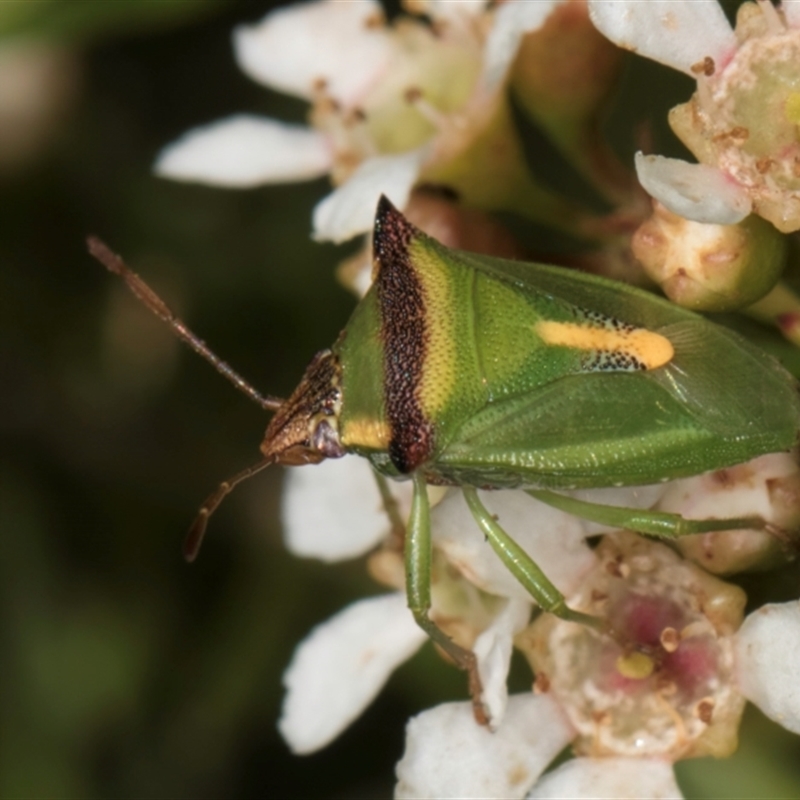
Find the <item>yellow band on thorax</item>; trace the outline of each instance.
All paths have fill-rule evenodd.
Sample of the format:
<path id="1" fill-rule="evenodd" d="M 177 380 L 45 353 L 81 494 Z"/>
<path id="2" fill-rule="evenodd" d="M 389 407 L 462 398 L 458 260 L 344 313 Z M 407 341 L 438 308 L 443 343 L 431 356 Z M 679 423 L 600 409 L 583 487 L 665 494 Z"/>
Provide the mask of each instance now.
<path id="1" fill-rule="evenodd" d="M 377 450 L 384 450 L 388 447 L 391 436 L 389 424 L 381 419 L 363 417 L 348 420 L 343 424 L 340 436 L 341 442 L 344 447 L 356 448 L 360 447 Z"/>
<path id="2" fill-rule="evenodd" d="M 424 297 L 426 330 L 427 336 L 424 362 L 420 376 L 419 399 L 423 413 L 429 419 L 437 416 L 448 405 L 457 382 L 458 371 L 454 309 L 454 286 L 447 265 L 431 253 L 417 253 L 415 264 L 415 272 L 420 284 Z"/>

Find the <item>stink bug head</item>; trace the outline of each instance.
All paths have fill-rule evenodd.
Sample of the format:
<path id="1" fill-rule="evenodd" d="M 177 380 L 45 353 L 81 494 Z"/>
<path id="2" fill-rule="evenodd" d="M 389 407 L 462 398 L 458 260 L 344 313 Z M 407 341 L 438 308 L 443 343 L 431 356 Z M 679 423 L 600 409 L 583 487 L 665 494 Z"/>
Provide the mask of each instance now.
<path id="1" fill-rule="evenodd" d="M 328 349 L 317 354 L 308 367 L 300 383 L 290 397 L 276 412 L 267 429 L 261 445 L 262 455 L 274 463 L 290 466 L 318 463 L 326 458 L 337 458 L 346 454 L 339 440 L 338 419 L 341 406 L 340 367 L 337 357 Z"/>
<path id="2" fill-rule="evenodd" d="M 206 499 L 188 533 L 184 545 L 184 555 L 189 562 L 195 559 L 203 540 L 209 517 L 236 485 L 271 465 L 298 466 L 316 464 L 327 458 L 339 458 L 346 452 L 340 444 L 338 430 L 338 418 L 341 405 L 340 374 L 338 359 L 330 350 L 323 350 L 316 355 L 306 370 L 298 386 L 288 399 L 281 402 L 268 426 L 261 444 L 262 460 L 225 481 Z"/>

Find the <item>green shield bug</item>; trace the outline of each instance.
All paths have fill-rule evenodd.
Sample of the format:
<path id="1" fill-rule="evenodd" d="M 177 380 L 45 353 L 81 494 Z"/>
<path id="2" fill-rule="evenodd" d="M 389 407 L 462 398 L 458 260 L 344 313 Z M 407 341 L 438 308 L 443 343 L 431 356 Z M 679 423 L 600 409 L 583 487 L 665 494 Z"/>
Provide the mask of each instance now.
<path id="1" fill-rule="evenodd" d="M 800 420 L 800 399 L 794 378 L 777 363 L 737 334 L 642 290 L 572 270 L 496 259 L 450 250 L 416 229 L 384 198 L 379 202 L 374 233 L 374 282 L 333 346 L 315 355 L 295 392 L 286 400 L 261 395 L 207 349 L 136 275 L 96 239 L 89 240 L 90 250 L 181 337 L 265 409 L 275 412 L 261 444 L 262 461 L 222 483 L 203 505 L 186 541 L 186 558 L 194 559 L 210 515 L 236 484 L 272 464 L 296 466 L 354 453 L 367 458 L 380 476 L 413 480 L 413 500 L 405 541 L 406 581 L 409 605 L 419 625 L 469 674 L 472 694 L 480 718 L 480 686 L 473 654 L 452 642 L 430 619 L 431 541 L 427 483 L 461 487 L 473 516 L 494 550 L 545 611 L 602 628 L 603 622 L 570 609 L 556 588 L 483 506 L 475 489 L 523 488 L 540 500 L 587 519 L 664 537 L 743 527 L 766 527 L 762 519 L 688 520 L 673 514 L 602 506 L 573 499 L 557 490 L 655 483 L 731 466 L 767 453 L 790 450 L 796 443 Z"/>

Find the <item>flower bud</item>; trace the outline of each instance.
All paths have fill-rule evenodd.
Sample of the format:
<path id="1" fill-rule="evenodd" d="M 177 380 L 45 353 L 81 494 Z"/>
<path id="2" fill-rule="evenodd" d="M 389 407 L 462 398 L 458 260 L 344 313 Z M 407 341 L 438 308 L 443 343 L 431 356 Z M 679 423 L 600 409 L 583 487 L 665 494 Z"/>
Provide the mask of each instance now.
<path id="1" fill-rule="evenodd" d="M 786 260 L 787 246 L 785 238 L 770 224 L 753 215 L 734 225 L 708 224 L 687 220 L 671 212 L 659 203 L 655 203 L 653 215 L 634 234 L 631 244 L 633 252 L 651 278 L 660 285 L 665 294 L 676 304 L 699 311 L 730 311 L 746 307 L 766 295 L 778 281 Z"/>
<path id="2" fill-rule="evenodd" d="M 590 21 L 585 0 L 571 0 L 555 7 L 541 28 L 524 37 L 512 68 L 511 79 L 513 91 L 525 109 L 537 119 L 546 122 L 560 120 L 584 120 L 594 115 L 607 98 L 615 83 L 621 65 L 622 51 L 601 35 Z"/>
<path id="3" fill-rule="evenodd" d="M 632 176 L 615 159 L 597 132 L 597 118 L 615 85 L 622 62 L 622 51 L 601 35 L 589 19 L 586 0 L 570 0 L 555 6 L 540 29 L 524 36 L 510 75 L 512 92 L 521 106 L 549 136 L 554 144 L 577 169 L 614 200 L 615 193 L 630 192 Z"/>
<path id="4" fill-rule="evenodd" d="M 657 506 L 659 510 L 680 514 L 691 519 L 735 517 L 762 517 L 773 530 L 736 530 L 713 532 L 682 537 L 675 543 L 682 553 L 711 573 L 726 575 L 748 570 L 773 568 L 793 555 L 787 551 L 787 541 L 800 525 L 800 469 L 793 454 L 777 453 L 763 456 L 746 463 L 694 477 L 672 482 Z"/>

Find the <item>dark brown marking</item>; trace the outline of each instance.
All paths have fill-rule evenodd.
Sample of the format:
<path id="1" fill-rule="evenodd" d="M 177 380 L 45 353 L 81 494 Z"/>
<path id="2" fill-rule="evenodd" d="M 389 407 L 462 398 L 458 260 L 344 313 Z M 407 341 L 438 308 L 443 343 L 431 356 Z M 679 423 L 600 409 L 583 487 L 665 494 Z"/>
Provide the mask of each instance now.
<path id="1" fill-rule="evenodd" d="M 409 245 L 418 232 L 385 197 L 381 197 L 378 205 L 374 233 L 374 257 L 377 269 L 376 286 L 380 312 L 384 347 L 384 387 L 388 418 L 391 429 L 389 455 L 396 468 L 403 473 L 410 473 L 427 459 L 433 448 L 433 426 L 423 415 L 418 395 L 424 364 L 428 333 L 426 323 L 423 290 L 409 258 Z"/>

